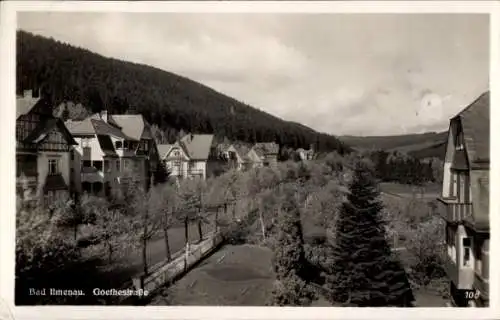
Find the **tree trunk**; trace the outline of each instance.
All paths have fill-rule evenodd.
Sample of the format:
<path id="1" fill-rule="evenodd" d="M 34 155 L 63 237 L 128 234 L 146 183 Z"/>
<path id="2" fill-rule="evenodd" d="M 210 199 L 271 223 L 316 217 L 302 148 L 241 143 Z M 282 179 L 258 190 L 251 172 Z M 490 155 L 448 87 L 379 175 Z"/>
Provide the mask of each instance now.
<path id="1" fill-rule="evenodd" d="M 171 259 L 171 253 L 169 243 L 168 232 L 168 228 L 166 225 L 164 228 L 165 248 L 166 246 L 166 257 L 167 261 L 170 261 Z"/>
<path id="2" fill-rule="evenodd" d="M 189 226 L 189 222 L 187 216 L 184 220 L 185 234 L 185 244 L 187 245 L 189 242 L 189 232 L 188 230 Z"/>
<path id="3" fill-rule="evenodd" d="M 108 261 L 111 265 L 112 261 L 113 248 L 112 245 L 109 241 L 108 243 Z"/>
<path id="4" fill-rule="evenodd" d="M 262 199 L 260 199 L 259 202 L 259 217 L 261 225 L 261 229 L 264 242 L 266 239 L 266 232 L 264 220 L 263 215 L 263 210 Z"/>
<path id="5" fill-rule="evenodd" d="M 143 266 L 143 270 L 145 275 L 148 274 L 147 255 L 147 242 L 146 231 L 146 227 L 145 225 L 142 240 L 142 254 Z"/>
<path id="6" fill-rule="evenodd" d="M 217 207 L 215 214 L 215 231 L 217 234 L 218 230 L 218 219 L 219 211 L 219 207 Z"/>

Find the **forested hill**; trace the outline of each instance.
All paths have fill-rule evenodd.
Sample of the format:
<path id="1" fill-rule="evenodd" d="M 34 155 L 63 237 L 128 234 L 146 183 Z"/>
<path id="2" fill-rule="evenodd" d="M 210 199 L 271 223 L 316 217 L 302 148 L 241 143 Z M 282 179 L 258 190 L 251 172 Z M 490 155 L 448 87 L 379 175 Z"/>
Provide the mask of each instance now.
<path id="1" fill-rule="evenodd" d="M 397 151 L 405 153 L 419 159 L 421 158 L 436 157 L 444 160 L 445 150 L 445 143 L 447 140 L 448 132 L 427 132 L 429 133 L 386 136 L 368 136 L 364 137 L 360 136 L 340 136 L 339 139 L 345 143 L 357 149 L 370 150 L 382 150 L 390 152 Z"/>
<path id="2" fill-rule="evenodd" d="M 218 138 L 226 137 L 232 140 L 239 140 L 248 142 L 263 141 L 275 141 L 284 146 L 295 148 L 301 147 L 308 148 L 313 142 L 320 151 L 338 150 L 341 154 L 350 149 L 334 136 L 317 132 L 307 127 L 283 120 L 245 104 L 187 78 L 149 66 L 127 62 L 102 56 L 81 48 L 19 30 L 17 34 L 17 89 L 19 94 L 26 89 L 37 88 L 41 85 L 44 93 L 51 98 L 54 105 L 67 101 L 81 104 L 93 111 L 99 111 L 103 106 L 111 113 L 142 113 L 150 123 L 155 124 L 165 131 L 170 141 L 180 130 L 196 133 L 214 133 Z"/>

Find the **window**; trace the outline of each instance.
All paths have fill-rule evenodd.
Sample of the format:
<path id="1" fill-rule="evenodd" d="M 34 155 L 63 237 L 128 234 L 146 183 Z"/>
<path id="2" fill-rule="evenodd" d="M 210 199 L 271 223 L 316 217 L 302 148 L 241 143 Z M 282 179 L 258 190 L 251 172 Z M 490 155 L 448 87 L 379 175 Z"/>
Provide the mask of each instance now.
<path id="1" fill-rule="evenodd" d="M 469 237 L 465 237 L 462 239 L 463 253 L 463 266 L 466 267 L 472 267 L 472 255 L 471 257 L 472 251 L 471 253 L 472 239 Z"/>
<path id="2" fill-rule="evenodd" d="M 456 172 L 452 172 L 451 175 L 451 196 L 455 197 L 457 196 L 458 186 L 458 176 Z"/>
<path id="3" fill-rule="evenodd" d="M 52 204 L 54 201 L 54 195 L 53 191 L 48 191 L 46 197 L 47 204 Z"/>
<path id="4" fill-rule="evenodd" d="M 475 241 L 474 245 L 475 267 L 474 265 L 475 272 L 479 275 L 483 274 L 482 273 L 482 241 Z"/>
<path id="5" fill-rule="evenodd" d="M 123 145 L 122 146 L 122 141 L 116 141 L 115 144 L 116 149 L 122 149 Z"/>
<path id="6" fill-rule="evenodd" d="M 89 160 L 85 160 L 83 161 L 82 162 L 82 167 L 86 168 L 91 167 L 91 161 Z"/>
<path id="7" fill-rule="evenodd" d="M 463 136 L 462 132 L 458 130 L 455 139 L 455 149 L 458 150 L 462 150 L 464 149 Z"/>
<path id="8" fill-rule="evenodd" d="M 94 161 L 92 163 L 94 168 L 95 168 L 100 171 L 104 170 L 103 169 L 103 162 L 99 160 Z"/>
<path id="9" fill-rule="evenodd" d="M 179 157 L 180 156 L 180 152 L 176 150 L 176 151 L 173 152 L 173 156 L 175 157 Z"/>
<path id="10" fill-rule="evenodd" d="M 48 162 L 48 174 L 50 175 L 54 175 L 59 174 L 58 161 L 57 159 L 49 159 Z"/>

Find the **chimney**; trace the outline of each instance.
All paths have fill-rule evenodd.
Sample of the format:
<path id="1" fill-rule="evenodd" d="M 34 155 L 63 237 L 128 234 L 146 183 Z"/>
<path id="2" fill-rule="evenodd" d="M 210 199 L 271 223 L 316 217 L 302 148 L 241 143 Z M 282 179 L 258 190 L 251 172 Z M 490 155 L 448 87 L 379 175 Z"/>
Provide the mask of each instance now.
<path id="1" fill-rule="evenodd" d="M 29 89 L 31 90 L 24 90 L 23 93 L 23 97 L 26 98 L 32 98 L 33 96 L 33 90 Z"/>
<path id="2" fill-rule="evenodd" d="M 108 121 L 108 116 L 107 109 L 106 111 L 105 109 L 101 111 L 100 115 L 102 120 L 107 123 Z"/>

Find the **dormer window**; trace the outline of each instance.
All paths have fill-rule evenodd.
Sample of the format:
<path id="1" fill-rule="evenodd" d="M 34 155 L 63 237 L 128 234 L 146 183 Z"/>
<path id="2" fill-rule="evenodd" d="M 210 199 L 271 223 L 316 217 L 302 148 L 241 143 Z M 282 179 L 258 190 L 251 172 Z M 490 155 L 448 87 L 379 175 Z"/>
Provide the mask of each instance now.
<path id="1" fill-rule="evenodd" d="M 116 141 L 115 144 L 116 149 L 122 149 L 122 142 L 120 141 Z"/>
<path id="2" fill-rule="evenodd" d="M 464 148 L 463 133 L 460 131 L 458 131 L 455 138 L 455 149 L 458 150 L 463 150 Z"/>

